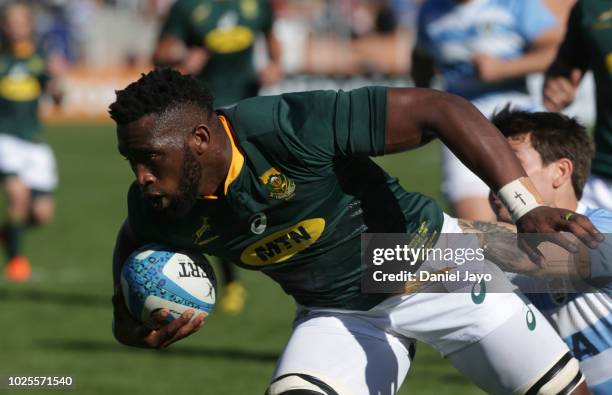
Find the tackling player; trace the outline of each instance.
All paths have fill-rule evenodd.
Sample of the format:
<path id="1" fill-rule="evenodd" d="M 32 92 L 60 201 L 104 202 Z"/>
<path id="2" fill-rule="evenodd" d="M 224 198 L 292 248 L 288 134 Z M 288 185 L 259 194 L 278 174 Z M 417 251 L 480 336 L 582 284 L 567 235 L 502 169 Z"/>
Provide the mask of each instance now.
<path id="1" fill-rule="evenodd" d="M 25 2 L 13 1 L 4 5 L 1 12 L 2 26 L 2 35 L 0 45 L 0 178 L 7 202 L 7 216 L 2 231 L 8 262 L 4 269 L 5 277 L 12 281 L 25 281 L 30 277 L 31 269 L 29 261 L 22 253 L 21 244 L 23 229 L 30 224 L 45 224 L 51 221 L 54 211 L 54 201 L 51 194 L 57 183 L 56 163 L 51 149 L 44 141 L 38 116 L 38 102 L 46 87 L 51 94 L 58 94 L 49 77 L 58 69 L 49 67 L 48 59 L 36 48 L 33 32 L 33 15 Z"/>
<path id="2" fill-rule="evenodd" d="M 568 212 L 539 204 L 540 198 L 502 135 L 471 104 L 458 97 L 433 90 L 368 87 L 348 92 L 316 91 L 247 99 L 230 108 L 213 111 L 211 95 L 192 78 L 169 70 L 155 70 L 117 93 L 117 101 L 110 106 L 111 117 L 117 122 L 118 151 L 127 158 L 137 179 L 128 192 L 128 217 L 118 233 L 113 261 L 114 293 L 114 334 L 121 343 L 139 347 L 162 348 L 200 329 L 205 316 L 188 312 L 169 324 L 162 324 L 169 311 L 159 311 L 149 324 L 138 323 L 128 315 L 118 283 L 121 268 L 128 255 L 141 244 L 152 241 L 222 257 L 249 269 L 260 270 L 279 283 L 298 303 L 299 311 L 293 332 L 274 373 L 268 394 L 395 394 L 410 367 L 414 338 L 431 344 L 480 387 L 490 393 L 546 394 L 587 393 L 576 360 L 570 357 L 567 347 L 542 316 L 537 326 L 526 325 L 525 314 L 531 312 L 518 293 L 492 293 L 480 300 L 469 294 L 435 293 L 414 293 L 402 295 L 366 294 L 361 292 L 360 235 L 364 232 L 398 232 L 428 237 L 435 243 L 437 233 L 462 232 L 457 220 L 446 216 L 431 198 L 406 191 L 367 156 L 395 153 L 418 147 L 438 136 L 509 204 L 520 232 L 545 232 L 570 231 L 594 248 L 601 237 L 586 218 L 577 213 L 571 222 L 562 217 Z M 554 233 L 547 238 L 570 248 L 562 236 Z M 523 247 L 534 255 L 535 245 L 526 243 Z"/>
<path id="3" fill-rule="evenodd" d="M 154 55 L 155 65 L 177 67 L 184 72 L 195 75 L 210 87 L 215 97 L 215 106 L 226 106 L 245 98 L 258 95 L 260 85 L 272 85 L 278 82 L 282 76 L 280 61 L 280 44 L 273 32 L 273 12 L 269 0 L 227 0 L 223 1 L 199 0 L 178 0 L 173 4 L 163 25 Z M 223 283 L 222 296 L 219 303 L 222 310 L 231 314 L 236 314 L 243 310 L 247 291 L 237 278 L 234 265 L 221 260 L 220 265 L 223 271 Z M 255 41 L 260 33 L 265 37 L 268 60 L 267 66 L 257 74 L 253 58 Z"/>
<path id="4" fill-rule="evenodd" d="M 552 113 L 530 113 L 506 109 L 494 116 L 493 122 L 507 138 L 525 170 L 542 196 L 546 204 L 586 215 L 602 233 L 612 233 L 612 212 L 602 209 L 586 207 L 579 203 L 589 172 L 594 150 L 593 145 L 584 127 L 574 120 L 563 115 Z M 570 293 L 558 291 L 554 294 L 532 293 L 527 295 L 550 321 L 570 348 L 574 356 L 578 359 L 591 391 L 597 395 L 612 394 L 612 256 L 603 244 L 592 253 L 602 254 L 592 260 L 605 265 L 589 264 L 586 271 L 582 269 L 582 277 L 595 284 L 585 293 Z M 492 205 L 500 221 L 511 222 L 509 213 L 498 199 L 492 198 Z M 535 286 L 533 279 L 520 276 L 513 280 L 527 291 Z M 538 275 L 549 276 L 546 272 L 552 269 L 543 268 Z M 609 246 L 610 242 L 606 240 L 605 245 Z"/>

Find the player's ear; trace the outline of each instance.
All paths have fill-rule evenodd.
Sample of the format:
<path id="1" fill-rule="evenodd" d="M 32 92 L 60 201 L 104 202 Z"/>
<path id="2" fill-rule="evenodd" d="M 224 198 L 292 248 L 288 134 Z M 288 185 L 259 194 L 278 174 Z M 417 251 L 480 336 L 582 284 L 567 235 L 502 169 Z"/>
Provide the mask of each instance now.
<path id="1" fill-rule="evenodd" d="M 207 150 L 210 143 L 210 139 L 211 135 L 210 130 L 208 126 L 204 124 L 200 124 L 195 127 L 191 134 L 190 139 L 190 144 L 193 148 L 196 154 L 201 155 Z"/>
<path id="2" fill-rule="evenodd" d="M 571 179 L 573 171 L 573 165 L 572 161 L 566 158 L 558 159 L 554 164 L 554 170 L 553 187 L 557 189 L 569 181 L 571 184 Z"/>

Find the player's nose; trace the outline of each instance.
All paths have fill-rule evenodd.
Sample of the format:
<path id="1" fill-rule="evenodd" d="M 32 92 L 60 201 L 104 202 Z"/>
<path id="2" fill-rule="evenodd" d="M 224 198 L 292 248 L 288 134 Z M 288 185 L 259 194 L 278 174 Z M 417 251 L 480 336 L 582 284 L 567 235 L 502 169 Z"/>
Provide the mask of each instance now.
<path id="1" fill-rule="evenodd" d="M 137 165 L 134 170 L 136 174 L 137 181 L 140 187 L 143 188 L 154 183 L 155 181 L 155 177 L 147 167 L 142 165 Z"/>

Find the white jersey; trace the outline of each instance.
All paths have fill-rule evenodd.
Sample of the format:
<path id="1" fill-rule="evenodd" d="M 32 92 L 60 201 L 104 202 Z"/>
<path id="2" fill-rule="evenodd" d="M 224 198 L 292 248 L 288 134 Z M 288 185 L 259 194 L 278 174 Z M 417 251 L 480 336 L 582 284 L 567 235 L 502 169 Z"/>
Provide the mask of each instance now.
<path id="1" fill-rule="evenodd" d="M 592 209 L 579 205 L 577 211 L 587 216 L 592 222 L 608 239 L 596 250 L 591 252 L 592 280 L 598 286 L 593 286 L 592 292 L 584 293 L 567 293 L 563 292 L 530 294 L 527 295 L 533 303 L 551 322 L 574 355 L 580 362 L 581 369 L 593 394 L 597 395 L 612 394 L 612 212 L 604 209 Z"/>

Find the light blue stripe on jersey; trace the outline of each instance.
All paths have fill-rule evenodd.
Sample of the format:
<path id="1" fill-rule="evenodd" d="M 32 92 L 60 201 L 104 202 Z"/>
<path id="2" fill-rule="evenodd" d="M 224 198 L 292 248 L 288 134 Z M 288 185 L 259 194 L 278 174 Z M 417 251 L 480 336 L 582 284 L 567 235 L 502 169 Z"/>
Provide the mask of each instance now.
<path id="1" fill-rule="evenodd" d="M 568 336 L 564 336 L 564 341 L 568 344 L 573 354 L 581 363 L 581 368 L 586 377 L 589 388 L 594 395 L 612 394 L 612 311 L 608 311 L 607 315 L 603 316 L 598 320 Z M 601 233 L 607 234 L 607 239 L 595 250 L 591 250 L 592 277 L 604 278 L 600 274 L 607 270 L 609 274 L 612 257 L 612 212 L 604 209 L 593 209 L 587 208 L 584 213 Z M 607 284 L 599 284 L 598 288 L 602 291 L 602 299 L 610 295 L 611 285 L 609 281 Z M 597 309 L 593 308 L 590 312 L 584 312 L 581 314 L 598 316 Z M 582 320 L 577 317 L 569 318 L 575 325 Z M 553 316 L 554 310 L 545 312 L 549 317 Z M 575 313 L 579 314 L 580 309 L 576 308 Z M 570 299 L 574 299 L 577 295 L 573 294 Z M 566 308 L 557 306 L 560 310 Z M 588 294 L 583 298 L 589 298 Z M 563 323 L 557 321 L 557 325 Z M 571 300 L 566 303 L 572 304 Z M 597 269 L 598 264 L 601 269 Z"/>
<path id="2" fill-rule="evenodd" d="M 612 296 L 612 212 L 605 209 L 595 209 L 587 208 L 585 214 L 591 221 L 596 228 L 603 234 L 606 239 L 600 245 L 597 249 L 590 251 L 591 261 L 591 278 L 597 282 L 598 288 Z M 601 284 L 599 280 L 608 279 L 607 283 Z"/>
<path id="3" fill-rule="evenodd" d="M 604 209 L 598 209 L 586 208 L 583 214 L 590 219 L 593 224 L 606 238 L 597 249 L 590 251 L 591 261 L 591 277 L 595 282 L 597 290 L 612 296 L 612 211 Z M 576 293 L 569 293 L 556 295 L 557 298 L 563 298 L 563 300 L 554 300 L 555 296 L 545 293 L 533 293 L 528 295 L 528 297 L 536 307 L 542 311 L 554 310 L 565 304 L 570 302 L 580 295 Z M 609 281 L 602 283 L 601 279 L 609 279 Z"/>
<path id="4" fill-rule="evenodd" d="M 586 208 L 585 214 L 592 222 L 601 233 L 612 233 L 612 212 L 606 209 L 598 208 Z"/>
<path id="5" fill-rule="evenodd" d="M 609 380 L 603 383 L 593 386 L 589 386 L 590 389 L 593 395 L 608 395 L 612 394 L 612 379 Z"/>
<path id="6" fill-rule="evenodd" d="M 472 100 L 476 99 L 482 95 L 495 92 L 527 92 L 524 78 L 494 83 L 485 83 L 481 82 L 472 63 L 473 56 L 482 53 L 503 59 L 512 59 L 520 57 L 526 50 L 531 42 L 544 31 L 556 25 L 556 20 L 540 0 L 471 0 L 465 3 L 460 3 L 454 0 L 429 0 L 422 7 L 419 15 L 417 47 L 430 53 L 443 74 L 446 90 Z"/>
<path id="7" fill-rule="evenodd" d="M 568 345 L 572 351 L 573 355 L 580 361 L 590 358 L 608 349 L 612 348 L 612 313 L 580 331 L 568 336 L 563 339 Z"/>

